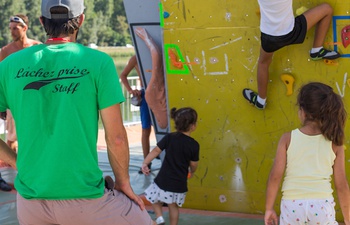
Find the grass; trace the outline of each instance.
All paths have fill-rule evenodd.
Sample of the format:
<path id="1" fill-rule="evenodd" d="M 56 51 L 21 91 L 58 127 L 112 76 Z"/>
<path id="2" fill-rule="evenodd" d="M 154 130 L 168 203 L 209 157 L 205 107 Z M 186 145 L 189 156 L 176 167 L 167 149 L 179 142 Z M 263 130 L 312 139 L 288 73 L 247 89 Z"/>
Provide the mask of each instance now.
<path id="1" fill-rule="evenodd" d="M 102 51 L 108 54 L 109 55 L 113 58 L 130 58 L 133 54 L 134 56 L 135 52 L 134 48 L 120 47 L 99 47 L 98 50 Z"/>
<path id="2" fill-rule="evenodd" d="M 134 55 L 136 53 L 135 52 L 134 48 L 120 47 L 100 47 L 97 49 L 106 53 L 112 57 L 116 66 L 118 74 L 121 74 L 130 57 Z M 130 72 L 129 76 L 138 76 L 137 72 L 134 70 Z"/>

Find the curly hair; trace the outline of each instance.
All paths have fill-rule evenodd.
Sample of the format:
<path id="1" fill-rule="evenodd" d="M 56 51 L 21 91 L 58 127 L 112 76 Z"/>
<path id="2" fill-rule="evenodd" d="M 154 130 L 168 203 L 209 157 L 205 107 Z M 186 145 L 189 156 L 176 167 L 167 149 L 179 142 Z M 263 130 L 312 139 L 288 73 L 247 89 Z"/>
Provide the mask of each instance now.
<path id="1" fill-rule="evenodd" d="M 171 118 L 174 120 L 175 124 L 175 129 L 179 132 L 186 132 L 190 130 L 191 126 L 191 125 L 196 124 L 197 120 L 197 112 L 192 108 L 188 107 L 184 107 L 177 110 L 176 108 L 172 108 L 170 114 Z"/>

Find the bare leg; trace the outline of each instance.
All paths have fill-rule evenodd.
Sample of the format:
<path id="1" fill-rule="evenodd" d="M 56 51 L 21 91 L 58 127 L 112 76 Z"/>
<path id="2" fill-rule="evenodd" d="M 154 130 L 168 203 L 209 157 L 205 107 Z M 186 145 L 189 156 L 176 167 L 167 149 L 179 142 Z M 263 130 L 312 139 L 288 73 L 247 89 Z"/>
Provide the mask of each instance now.
<path id="1" fill-rule="evenodd" d="M 304 15 L 306 19 L 307 23 L 307 30 L 308 30 L 314 26 L 316 26 L 315 29 L 315 35 L 314 40 L 313 47 L 322 47 L 332 19 L 333 11 L 332 7 L 327 3 L 323 3 L 305 12 Z"/>
<path id="2" fill-rule="evenodd" d="M 168 204 L 169 210 L 170 225 L 176 225 L 178 224 L 179 216 L 179 212 L 178 205 L 175 203 L 171 203 L 173 204 Z"/>
<path id="3" fill-rule="evenodd" d="M 258 94 L 261 98 L 266 99 L 267 95 L 268 82 L 269 78 L 269 67 L 272 61 L 272 59 L 273 53 L 271 53 L 265 52 L 261 47 L 260 49 L 260 55 L 258 63 L 257 74 L 258 90 Z"/>
<path id="4" fill-rule="evenodd" d="M 156 218 L 160 217 L 161 215 L 162 217 L 162 206 L 163 204 L 159 202 L 157 203 L 152 204 L 152 206 L 156 215 Z"/>
<path id="5" fill-rule="evenodd" d="M 168 124 L 167 108 L 166 101 L 165 88 L 163 67 L 161 53 L 158 47 L 153 40 L 148 34 L 145 29 L 140 27 L 136 29 L 136 33 L 145 43 L 150 50 L 151 54 L 152 62 L 152 75 L 149 83 L 146 89 L 145 93 L 145 97 L 149 107 L 155 115 L 157 122 L 160 128 L 166 128 Z"/>
<path id="6" fill-rule="evenodd" d="M 151 126 L 150 128 L 142 129 L 141 142 L 143 151 L 143 155 L 145 159 L 148 154 L 149 154 L 150 150 L 150 142 Z"/>

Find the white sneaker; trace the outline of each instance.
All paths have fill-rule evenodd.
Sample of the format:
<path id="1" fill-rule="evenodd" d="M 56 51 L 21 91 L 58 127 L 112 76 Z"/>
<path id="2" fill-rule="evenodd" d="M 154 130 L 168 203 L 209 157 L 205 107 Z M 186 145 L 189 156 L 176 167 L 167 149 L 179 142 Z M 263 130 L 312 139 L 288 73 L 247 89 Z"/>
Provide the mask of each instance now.
<path id="1" fill-rule="evenodd" d="M 156 219 L 156 224 L 159 225 L 165 225 L 165 222 L 163 217 L 161 216 Z"/>

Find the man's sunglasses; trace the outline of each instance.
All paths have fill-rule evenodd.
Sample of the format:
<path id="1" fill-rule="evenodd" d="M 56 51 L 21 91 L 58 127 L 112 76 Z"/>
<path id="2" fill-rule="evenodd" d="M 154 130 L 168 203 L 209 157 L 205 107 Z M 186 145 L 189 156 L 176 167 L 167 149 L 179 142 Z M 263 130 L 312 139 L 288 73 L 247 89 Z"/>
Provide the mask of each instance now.
<path id="1" fill-rule="evenodd" d="M 24 23 L 23 19 L 17 16 L 13 16 L 11 17 L 10 18 L 10 22 L 14 22 L 24 24 L 22 25 L 27 26 L 25 22 Z"/>

